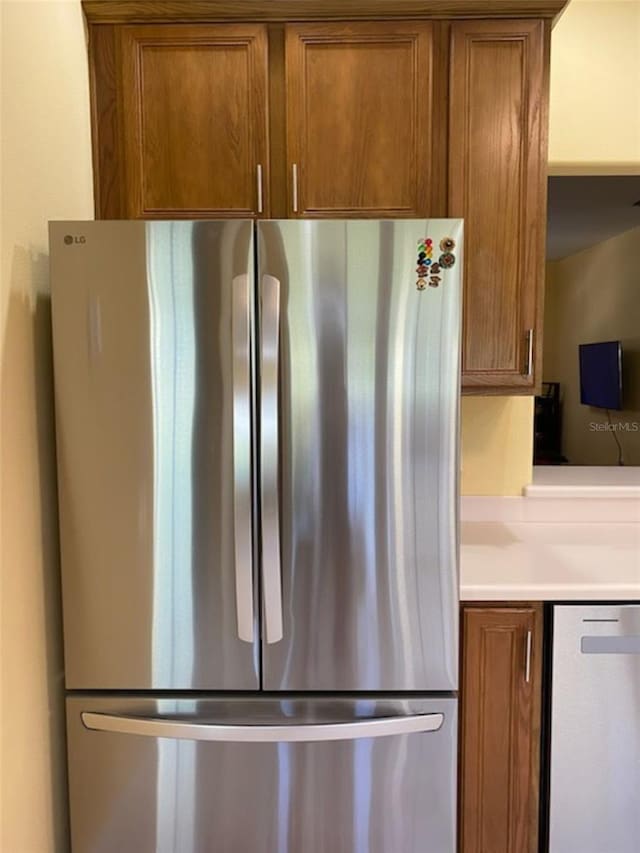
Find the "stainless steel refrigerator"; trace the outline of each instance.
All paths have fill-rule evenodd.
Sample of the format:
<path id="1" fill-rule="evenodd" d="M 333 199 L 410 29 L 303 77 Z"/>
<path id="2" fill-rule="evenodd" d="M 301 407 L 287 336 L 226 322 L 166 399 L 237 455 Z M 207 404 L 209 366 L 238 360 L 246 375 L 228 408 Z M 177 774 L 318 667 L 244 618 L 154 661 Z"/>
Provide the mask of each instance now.
<path id="1" fill-rule="evenodd" d="M 72 853 L 455 853 L 456 810 L 458 622 L 457 524 L 462 222 L 457 220 L 132 221 L 51 223 L 50 235 Z"/>

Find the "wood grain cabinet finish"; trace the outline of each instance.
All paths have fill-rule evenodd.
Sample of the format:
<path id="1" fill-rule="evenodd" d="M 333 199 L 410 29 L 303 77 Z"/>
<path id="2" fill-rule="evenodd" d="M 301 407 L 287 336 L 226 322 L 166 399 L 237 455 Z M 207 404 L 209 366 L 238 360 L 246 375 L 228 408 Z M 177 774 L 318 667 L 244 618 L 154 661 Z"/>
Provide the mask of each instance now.
<path id="1" fill-rule="evenodd" d="M 462 641 L 460 812 L 460 853 L 535 853 L 538 849 L 538 818 L 543 616 L 541 604 L 521 606 L 467 606 L 463 608 Z"/>
<path id="2" fill-rule="evenodd" d="M 546 211 L 548 27 L 542 20 L 464 21 L 452 23 L 450 96 L 449 163 L 449 216 L 465 218 L 465 270 L 463 352 L 463 388 L 468 392 L 533 393 L 540 374 L 542 350 L 541 335 Z"/>
<path id="3" fill-rule="evenodd" d="M 430 22 L 357 22 L 287 25 L 285 39 L 287 128 L 286 142 L 290 216 L 334 217 L 357 216 L 386 217 L 427 216 L 437 203 L 437 174 L 445 162 L 434 162 L 434 24 Z"/>
<path id="4" fill-rule="evenodd" d="M 130 218 L 248 217 L 268 207 L 267 84 L 267 48 L 266 27 L 255 24 L 185 25 L 127 26 L 120 28 L 121 84 L 121 110 L 125 182 L 125 215 Z"/>
<path id="5" fill-rule="evenodd" d="M 98 218 L 291 217 L 463 217 L 466 223 L 462 362 L 464 394 L 534 394 L 541 379 L 547 132 L 547 99 L 550 27 L 548 18 L 427 19 L 436 7 L 426 7 L 423 20 L 323 20 L 323 6 L 317 5 L 317 21 L 310 21 L 311 7 L 305 7 L 304 22 L 288 22 L 278 15 L 268 22 L 206 23 L 207 15 L 243 17 L 252 9 L 264 20 L 267 5 L 201 3 L 202 22 L 171 22 L 181 14 L 177 6 L 136 5 L 116 0 L 116 6 L 84 3 L 97 20 L 89 29 L 96 214 Z M 514 14 L 516 0 L 507 0 L 495 14 Z M 151 16 L 165 23 L 126 23 Z M 123 19 L 106 22 L 117 5 Z M 557 7 L 563 0 L 543 0 Z"/>

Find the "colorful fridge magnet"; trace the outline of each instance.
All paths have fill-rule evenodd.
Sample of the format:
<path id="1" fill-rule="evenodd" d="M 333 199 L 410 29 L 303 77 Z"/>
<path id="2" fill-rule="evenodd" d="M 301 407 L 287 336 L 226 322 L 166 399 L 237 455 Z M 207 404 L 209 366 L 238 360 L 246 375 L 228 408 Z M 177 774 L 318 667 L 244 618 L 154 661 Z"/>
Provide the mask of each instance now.
<path id="1" fill-rule="evenodd" d="M 440 240 L 439 245 L 441 253 L 436 262 L 433 259 L 433 240 L 428 237 L 418 239 L 417 250 L 416 272 L 417 274 L 416 289 L 424 291 L 428 279 L 429 286 L 436 288 L 441 284 L 441 273 L 454 266 L 456 260 L 453 251 L 456 245 L 452 238 L 447 237 Z"/>

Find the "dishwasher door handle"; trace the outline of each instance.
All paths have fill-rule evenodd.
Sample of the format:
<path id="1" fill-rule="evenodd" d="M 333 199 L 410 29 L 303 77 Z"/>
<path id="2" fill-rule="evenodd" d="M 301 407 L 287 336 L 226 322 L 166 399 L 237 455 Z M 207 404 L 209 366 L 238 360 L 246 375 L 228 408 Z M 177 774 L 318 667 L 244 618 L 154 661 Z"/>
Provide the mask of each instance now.
<path id="1" fill-rule="evenodd" d="M 640 655 L 640 635 L 610 635 L 606 636 L 583 636 L 581 639 L 581 652 L 584 654 L 623 654 Z"/>

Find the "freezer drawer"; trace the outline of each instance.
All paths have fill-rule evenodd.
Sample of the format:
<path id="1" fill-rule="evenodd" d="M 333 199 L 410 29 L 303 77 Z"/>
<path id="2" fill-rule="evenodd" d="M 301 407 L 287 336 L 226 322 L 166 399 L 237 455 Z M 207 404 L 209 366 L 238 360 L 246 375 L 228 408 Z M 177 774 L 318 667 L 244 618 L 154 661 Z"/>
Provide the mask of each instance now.
<path id="1" fill-rule="evenodd" d="M 551 769 L 550 853 L 638 853 L 640 842 L 640 606 L 555 606 L 554 621 Z"/>
<path id="2" fill-rule="evenodd" d="M 76 696 L 67 699 L 72 853 L 320 853 L 455 853 L 457 700 L 453 699 L 383 699 L 370 697 L 217 699 L 161 698 L 103 698 Z"/>

